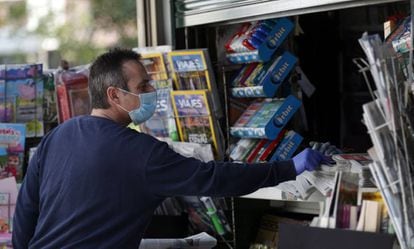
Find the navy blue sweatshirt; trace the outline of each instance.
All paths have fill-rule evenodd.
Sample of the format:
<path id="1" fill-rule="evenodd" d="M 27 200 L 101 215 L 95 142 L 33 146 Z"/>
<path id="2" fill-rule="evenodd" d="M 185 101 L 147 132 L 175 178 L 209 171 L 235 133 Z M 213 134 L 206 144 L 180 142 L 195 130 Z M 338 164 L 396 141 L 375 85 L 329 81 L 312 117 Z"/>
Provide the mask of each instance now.
<path id="1" fill-rule="evenodd" d="M 275 185 L 282 181 L 294 179 L 296 175 L 292 161 L 254 165 L 212 161 L 207 163 L 191 158 L 184 157 L 171 150 L 166 143 L 158 141 L 150 136 L 124 127 L 108 119 L 91 116 L 81 116 L 65 122 L 56 128 L 43 138 L 35 154 L 30 163 L 18 197 L 13 226 L 13 245 L 15 249 L 30 248 L 48 249 L 63 248 L 137 248 L 155 209 L 166 197 L 190 195 L 207 196 L 236 196 L 248 194 L 262 187 Z"/>

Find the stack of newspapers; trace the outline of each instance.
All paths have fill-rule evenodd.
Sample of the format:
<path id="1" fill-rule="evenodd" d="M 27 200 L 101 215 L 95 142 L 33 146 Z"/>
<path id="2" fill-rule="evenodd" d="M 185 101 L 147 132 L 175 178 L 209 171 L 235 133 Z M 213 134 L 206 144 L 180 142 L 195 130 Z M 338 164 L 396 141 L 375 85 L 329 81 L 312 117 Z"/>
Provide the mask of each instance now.
<path id="1" fill-rule="evenodd" d="M 378 35 L 369 35 L 365 34 L 358 40 L 365 53 L 367 60 L 355 61 L 366 80 L 374 100 L 363 105 L 363 119 L 374 146 L 368 152 L 373 160 L 369 167 L 385 201 L 399 241 L 402 249 L 414 248 L 414 196 L 413 181 L 414 159 L 414 107 L 413 84 L 412 51 L 404 54 L 396 53 L 389 44 L 384 44 Z M 368 81 L 367 72 L 371 73 L 373 81 Z"/>
<path id="2" fill-rule="evenodd" d="M 166 239 L 168 238 L 162 239 L 143 239 L 140 244 L 139 249 L 172 249 L 176 248 L 185 249 L 210 249 L 217 245 L 217 241 L 215 238 L 204 232 L 188 237 L 179 239 Z"/>
<path id="3" fill-rule="evenodd" d="M 316 171 L 305 171 L 301 174 L 297 176 L 295 180 L 283 182 L 276 186 L 276 188 L 284 192 L 283 198 L 290 200 L 307 200 L 317 191 L 326 197 L 330 196 L 332 191 L 334 191 L 336 174 L 339 171 L 354 173 L 358 175 L 359 182 L 358 183 L 359 189 L 376 187 L 371 180 L 371 174 L 367 174 L 367 169 L 369 172 L 368 164 L 372 162 L 371 157 L 364 153 L 352 154 L 340 154 L 332 155 L 331 158 L 334 163 L 330 165 L 326 165 L 322 164 Z"/>

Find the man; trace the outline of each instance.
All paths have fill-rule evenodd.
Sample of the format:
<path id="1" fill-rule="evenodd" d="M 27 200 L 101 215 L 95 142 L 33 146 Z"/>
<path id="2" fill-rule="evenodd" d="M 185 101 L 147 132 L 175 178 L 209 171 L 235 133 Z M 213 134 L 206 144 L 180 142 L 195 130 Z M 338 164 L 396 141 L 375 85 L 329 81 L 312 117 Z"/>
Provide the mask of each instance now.
<path id="1" fill-rule="evenodd" d="M 159 141 L 148 135 L 125 128 L 132 121 L 137 124 L 149 119 L 155 110 L 156 102 L 156 91 L 149 83 L 149 77 L 135 52 L 118 49 L 99 56 L 90 68 L 89 88 L 92 108 L 91 115 L 77 117 L 63 123 L 44 137 L 30 163 L 18 197 L 13 227 L 13 245 L 15 249 L 28 248 L 138 248 L 141 239 L 155 209 L 166 197 L 189 195 L 212 196 L 236 196 L 248 194 L 262 187 L 273 186 L 282 181 L 294 179 L 296 175 L 306 169 L 311 170 L 321 162 L 323 155 L 308 149 L 289 161 L 253 165 L 217 162 L 204 163 L 195 159 L 181 156 L 170 149 L 167 144 Z"/>

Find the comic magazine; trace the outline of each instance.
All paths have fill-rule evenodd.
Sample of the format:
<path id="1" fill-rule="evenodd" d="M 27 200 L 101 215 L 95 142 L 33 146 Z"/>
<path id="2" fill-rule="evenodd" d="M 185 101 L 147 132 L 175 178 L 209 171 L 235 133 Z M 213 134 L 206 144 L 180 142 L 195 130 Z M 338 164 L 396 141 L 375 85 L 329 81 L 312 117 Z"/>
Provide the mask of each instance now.
<path id="1" fill-rule="evenodd" d="M 43 118 L 43 97 L 44 89 L 43 85 L 42 64 L 29 64 L 25 65 L 5 65 L 0 76 L 0 102 L 1 100 L 0 110 L 1 122 L 8 122 L 25 123 L 27 128 L 26 135 L 28 137 L 40 137 L 44 135 Z"/>
<path id="2" fill-rule="evenodd" d="M 211 113 L 207 90 L 196 90 L 192 91 L 175 91 L 171 92 L 174 111 L 176 118 L 181 141 L 188 142 L 200 143 L 202 144 L 209 143 L 213 144 L 215 151 L 219 153 L 220 149 L 217 140 L 217 130 Z"/>
<path id="3" fill-rule="evenodd" d="M 23 168 L 22 170 L 23 165 L 26 133 L 26 128 L 25 124 L 11 123 L 0 123 L 0 179 L 9 177 L 14 176 L 18 182 L 22 180 Z"/>

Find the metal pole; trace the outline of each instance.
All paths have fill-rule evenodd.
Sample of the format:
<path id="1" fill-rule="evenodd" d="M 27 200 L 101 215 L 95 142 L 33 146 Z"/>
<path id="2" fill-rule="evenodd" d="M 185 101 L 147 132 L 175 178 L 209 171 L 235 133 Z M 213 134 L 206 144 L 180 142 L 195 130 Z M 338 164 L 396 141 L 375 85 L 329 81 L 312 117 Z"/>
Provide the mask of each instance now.
<path id="1" fill-rule="evenodd" d="M 145 15 L 145 1 L 141 0 L 136 0 L 137 24 L 137 35 L 138 47 L 143 47 L 147 46 L 146 39 L 146 34 Z"/>

